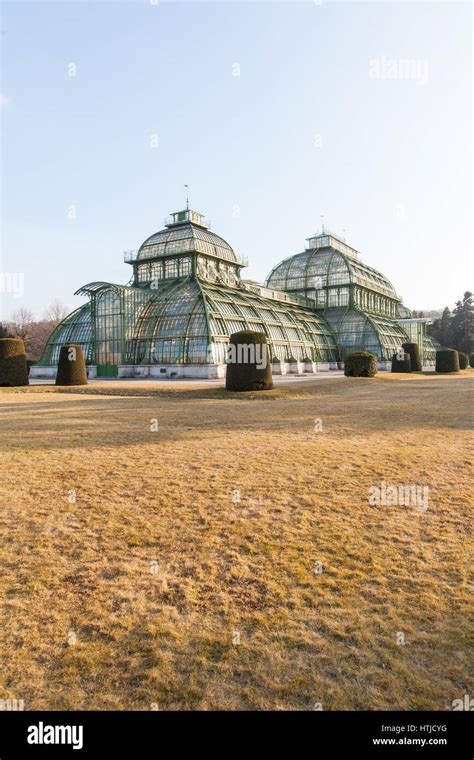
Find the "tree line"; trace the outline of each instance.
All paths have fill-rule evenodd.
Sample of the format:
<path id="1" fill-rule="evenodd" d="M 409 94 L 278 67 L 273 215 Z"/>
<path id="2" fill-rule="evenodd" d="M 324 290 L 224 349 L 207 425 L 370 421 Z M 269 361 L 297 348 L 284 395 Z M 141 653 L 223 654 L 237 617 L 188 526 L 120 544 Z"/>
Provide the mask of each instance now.
<path id="1" fill-rule="evenodd" d="M 455 307 L 452 312 L 448 307 L 445 307 L 440 317 L 434 320 L 428 327 L 427 332 L 440 343 L 443 347 L 455 349 L 470 355 L 474 352 L 474 309 L 473 294 L 469 291 L 465 292 L 462 300 L 457 301 Z"/>
<path id="2" fill-rule="evenodd" d="M 29 310 L 25 308 L 21 308 L 17 311 L 13 313 L 10 320 L 0 323 L 0 338 L 11 337 L 19 337 L 24 341 L 27 359 L 34 361 L 38 361 L 42 355 L 49 337 L 54 328 L 67 316 L 69 309 L 58 300 L 54 300 L 45 311 L 41 319 L 37 320 Z"/>

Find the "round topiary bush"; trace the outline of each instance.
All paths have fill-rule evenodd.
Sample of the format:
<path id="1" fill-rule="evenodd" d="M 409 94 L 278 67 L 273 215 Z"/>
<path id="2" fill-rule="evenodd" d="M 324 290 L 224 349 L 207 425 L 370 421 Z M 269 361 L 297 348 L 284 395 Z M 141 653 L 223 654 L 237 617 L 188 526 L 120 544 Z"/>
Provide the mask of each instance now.
<path id="1" fill-rule="evenodd" d="M 227 360 L 226 389 L 230 391 L 244 391 L 269 390 L 273 388 L 272 375 L 272 370 L 266 334 L 248 330 L 244 330 L 230 335 Z"/>
<path id="2" fill-rule="evenodd" d="M 459 368 L 462 370 L 466 369 L 469 365 L 469 359 L 468 355 L 462 352 L 458 352 L 459 362 Z"/>
<path id="3" fill-rule="evenodd" d="M 362 352 L 355 352 L 346 356 L 344 364 L 344 375 L 350 377 L 373 377 L 377 372 L 377 357 L 374 353 L 360 351 Z"/>
<path id="4" fill-rule="evenodd" d="M 436 351 L 436 363 L 435 368 L 436 372 L 446 373 L 459 372 L 459 356 L 457 351 L 452 349 L 444 349 Z"/>
<path id="5" fill-rule="evenodd" d="M 422 365 L 419 348 L 417 343 L 412 342 L 408 342 L 401 345 L 403 350 L 410 355 L 411 363 L 411 371 L 422 371 Z"/>
<path id="6" fill-rule="evenodd" d="M 24 386 L 29 384 L 27 363 L 24 343 L 21 338 L 0 338 L 0 386 Z"/>
<path id="7" fill-rule="evenodd" d="M 470 355 L 469 362 L 471 368 L 474 368 L 474 353 Z"/>
<path id="8" fill-rule="evenodd" d="M 72 343 L 63 345 L 60 350 L 56 380 L 56 385 L 83 385 L 87 384 L 87 375 L 83 352 L 81 346 Z"/>
<path id="9" fill-rule="evenodd" d="M 401 355 L 395 353 L 392 357 L 391 371 L 394 373 L 411 373 L 411 357 L 409 353 L 404 353 Z M 400 357 L 403 356 L 403 358 Z"/>

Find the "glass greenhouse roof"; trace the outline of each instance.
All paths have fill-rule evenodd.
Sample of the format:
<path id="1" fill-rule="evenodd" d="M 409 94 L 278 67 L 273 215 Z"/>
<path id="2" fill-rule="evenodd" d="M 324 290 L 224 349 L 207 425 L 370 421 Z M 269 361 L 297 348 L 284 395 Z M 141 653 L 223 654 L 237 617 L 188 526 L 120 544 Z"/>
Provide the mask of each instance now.
<path id="1" fill-rule="evenodd" d="M 407 338 L 419 343 L 428 359 L 434 356 L 434 345 L 426 335 L 423 320 L 413 319 L 387 278 L 361 261 L 356 250 L 328 231 L 309 238 L 306 250 L 284 260 L 274 268 L 263 285 L 240 277 L 240 267 L 246 265 L 224 239 L 210 231 L 201 214 L 187 209 L 172 215 L 165 228 L 146 239 L 138 251 L 128 253 L 127 260 L 134 263 L 134 285 L 118 285 L 101 281 L 86 284 L 75 293 L 91 300 L 64 319 L 52 333 L 40 364 L 55 365 L 62 345 L 71 341 L 82 346 L 88 364 L 103 368 L 108 366 L 170 364 L 224 364 L 230 334 L 246 329 L 265 333 L 273 358 L 283 361 L 308 359 L 331 364 L 344 359 L 348 352 L 361 349 L 375 352 L 381 361 L 387 361 Z"/>
<path id="2" fill-rule="evenodd" d="M 210 255 L 243 265 L 245 264 L 235 253 L 230 245 L 222 238 L 209 230 L 202 220 L 202 214 L 188 210 L 173 215 L 173 219 L 177 218 L 180 220 L 171 222 L 162 230 L 149 237 L 140 247 L 136 256 L 138 260 L 183 253 L 196 252 Z M 179 219 L 181 214 L 185 215 L 183 221 Z M 131 261 L 136 257 L 130 257 L 126 260 Z M 194 221 L 195 217 L 199 217 L 200 221 Z"/>
<path id="3" fill-rule="evenodd" d="M 316 240 L 325 244 L 315 248 L 309 248 L 284 260 L 273 269 L 267 278 L 265 286 L 287 291 L 301 291 L 324 288 L 333 286 L 357 284 L 399 301 L 401 300 L 389 280 L 375 269 L 363 263 L 356 256 L 357 252 L 352 248 L 350 256 L 344 249 L 349 247 L 344 243 L 337 241 L 337 248 L 333 244 L 336 239 L 328 235 L 323 235 L 309 240 Z"/>
<path id="4" fill-rule="evenodd" d="M 117 364 L 192 363 L 224 362 L 227 343 L 232 333 L 246 328 L 266 333 L 273 356 L 282 360 L 311 358 L 315 361 L 329 362 L 337 360 L 337 349 L 334 333 L 324 318 L 311 309 L 265 297 L 246 288 L 233 288 L 190 279 L 166 283 L 159 291 L 96 282 L 85 286 L 77 292 L 91 296 L 91 303 L 81 307 L 58 326 L 50 338 L 42 364 L 56 364 L 61 344 L 70 340 L 81 345 L 89 364 L 106 362 Z"/>

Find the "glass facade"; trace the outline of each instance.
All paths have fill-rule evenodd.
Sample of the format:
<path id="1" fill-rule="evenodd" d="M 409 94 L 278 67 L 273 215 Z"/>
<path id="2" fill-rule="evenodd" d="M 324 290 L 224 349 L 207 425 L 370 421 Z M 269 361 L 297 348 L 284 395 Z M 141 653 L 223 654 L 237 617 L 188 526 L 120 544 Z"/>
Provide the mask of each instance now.
<path id="1" fill-rule="evenodd" d="M 202 221 L 201 215 L 196 215 L 200 218 L 200 222 L 183 220 L 179 219 L 168 224 L 167 228 L 151 236 L 143 243 L 138 252 L 137 260 L 154 258 L 188 252 L 197 252 L 234 262 L 238 262 L 238 258 L 232 248 L 224 239 L 208 230 Z"/>
<path id="2" fill-rule="evenodd" d="M 121 299 L 116 290 L 104 290 L 97 295 L 95 299 L 95 339 L 96 353 L 95 360 L 97 365 L 118 365 L 121 361 L 122 327 Z"/>
<path id="3" fill-rule="evenodd" d="M 320 234 L 309 239 L 307 249 L 283 261 L 272 270 L 265 283 L 267 287 L 277 288 L 294 295 L 302 296 L 309 300 L 336 332 L 341 361 L 349 353 L 356 350 L 366 350 L 376 353 L 381 361 L 390 361 L 393 354 L 402 344 L 410 339 L 404 320 L 400 320 L 400 315 L 410 316 L 409 310 L 402 306 L 400 298 L 387 278 L 361 261 L 358 252 L 332 234 Z M 417 341 L 426 360 L 431 360 L 434 354 L 434 348 L 423 324 L 418 326 Z"/>
<path id="4" fill-rule="evenodd" d="M 55 329 L 51 335 L 40 363 L 46 365 L 56 365 L 59 358 L 59 353 L 61 346 L 67 343 L 75 343 L 82 347 L 85 359 L 87 364 L 92 364 L 95 362 L 93 334 L 91 312 L 91 305 L 87 303 L 74 311 L 63 320 Z"/>
<path id="5" fill-rule="evenodd" d="M 407 339 L 406 334 L 397 322 L 367 314 L 357 309 L 335 309 L 325 311 L 325 317 L 337 335 L 341 361 L 348 353 L 361 350 L 375 353 L 381 361 L 390 361 L 393 355 Z"/>
<path id="6" fill-rule="evenodd" d="M 204 304 L 198 283 L 193 281 L 169 285 L 158 293 L 153 295 L 142 310 L 136 325 L 133 354 L 130 358 L 129 364 L 206 363 L 209 333 Z"/>
<path id="7" fill-rule="evenodd" d="M 284 361 L 290 358 L 301 360 L 305 358 L 321 362 L 335 362 L 337 358 L 337 347 L 335 337 L 326 320 L 310 309 L 296 305 L 282 304 L 257 294 L 244 288 L 237 290 L 202 282 L 201 287 L 204 296 L 211 329 L 211 336 L 215 346 L 217 360 L 223 363 L 225 346 L 231 333 L 245 329 L 249 329 L 265 333 L 271 350 L 272 356 Z"/>
<path id="8" fill-rule="evenodd" d="M 388 361 L 401 344 L 414 336 L 427 357 L 433 353 L 433 346 L 425 334 L 425 326 L 413 319 L 386 278 L 360 261 L 357 251 L 329 233 L 309 238 L 308 249 L 283 261 L 270 273 L 265 285 L 241 280 L 240 271 L 243 264 L 226 241 L 208 230 L 199 213 L 188 210 L 174 214 L 165 229 L 146 239 L 136 255 L 129 251 L 125 258 L 133 267 L 133 279 L 129 286 L 98 282 L 84 286 L 76 294 L 88 296 L 90 301 L 67 317 L 53 332 L 40 364 L 56 365 L 61 345 L 70 341 L 82 345 L 88 364 L 105 370 L 123 365 L 189 364 L 224 363 L 227 344 L 232 333 L 245 329 L 266 333 L 272 357 L 280 360 L 303 359 L 333 364 L 352 351 L 361 349 L 375 352 L 382 361 Z"/>
<path id="9" fill-rule="evenodd" d="M 316 300 L 319 292 L 337 286 L 343 285 L 347 286 L 358 285 L 360 290 L 384 296 L 389 300 L 393 300 L 395 304 L 401 300 L 388 280 L 376 270 L 363 264 L 360 260 L 329 247 L 309 249 L 285 260 L 274 268 L 266 280 L 266 286 L 288 291 L 302 292 Z"/>

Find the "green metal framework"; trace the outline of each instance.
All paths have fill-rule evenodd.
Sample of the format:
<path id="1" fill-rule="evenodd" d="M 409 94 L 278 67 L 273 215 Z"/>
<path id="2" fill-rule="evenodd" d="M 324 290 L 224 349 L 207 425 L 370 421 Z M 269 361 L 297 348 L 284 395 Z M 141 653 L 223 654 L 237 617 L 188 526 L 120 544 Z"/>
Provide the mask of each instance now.
<path id="1" fill-rule="evenodd" d="M 356 256 L 355 249 L 350 256 L 342 247 L 349 248 L 333 237 L 323 235 L 310 239 L 313 244 L 321 243 L 320 247 L 310 248 L 283 261 L 272 270 L 266 281 L 265 286 L 303 295 L 313 303 L 315 308 L 320 309 L 356 306 L 368 312 L 382 315 L 391 318 L 396 318 L 398 305 L 401 301 L 388 279 L 376 270 L 362 263 Z"/>
<path id="2" fill-rule="evenodd" d="M 412 339 L 411 335 L 416 331 L 416 338 L 425 360 L 434 359 L 435 348 L 426 333 L 425 325 L 416 320 L 399 319 L 412 316 L 403 304 L 389 280 L 375 269 L 366 265 L 360 260 L 358 252 L 332 234 L 321 233 L 309 239 L 307 250 L 284 260 L 271 271 L 266 281 L 266 286 L 280 289 L 293 295 L 304 296 L 327 321 L 336 332 L 341 360 L 350 352 L 357 350 L 366 350 L 376 353 L 381 361 L 390 361 L 393 354 L 403 343 Z M 407 331 L 406 322 L 418 324 Z"/>
<path id="3" fill-rule="evenodd" d="M 408 342 L 412 342 L 417 343 L 421 351 L 423 360 L 434 362 L 436 357 L 436 351 L 442 348 L 441 344 L 426 333 L 426 325 L 430 320 L 421 318 L 417 319 L 406 317 L 398 320 L 400 325 L 406 334 Z"/>
<path id="4" fill-rule="evenodd" d="M 351 351 L 361 349 L 372 351 L 383 361 L 388 361 L 396 350 L 417 331 L 417 341 L 429 354 L 433 349 L 421 326 L 417 327 L 388 280 L 376 270 L 363 264 L 355 250 L 332 235 L 324 234 L 310 239 L 308 250 L 282 261 L 268 276 L 265 287 L 240 280 L 240 270 L 244 263 L 224 240 L 208 230 L 200 214 L 188 210 L 175 213 L 165 229 L 149 237 L 136 253 L 130 251 L 125 258 L 134 268 L 132 284 L 125 286 L 104 282 L 93 282 L 79 289 L 76 294 L 90 297 L 90 302 L 69 315 L 52 333 L 40 364 L 52 366 L 57 363 L 60 346 L 69 341 L 82 345 L 88 365 L 97 365 L 98 374 L 113 375 L 119 365 L 186 364 L 223 363 L 230 334 L 244 328 L 266 333 L 273 358 L 284 361 L 292 358 L 334 363 Z"/>
<path id="5" fill-rule="evenodd" d="M 93 328 L 91 316 L 91 305 L 88 303 L 81 306 L 70 314 L 55 328 L 50 337 L 42 357 L 38 365 L 43 366 L 55 365 L 58 363 L 60 348 L 66 343 L 75 343 L 82 347 L 85 359 L 88 364 L 94 363 L 94 347 Z"/>
<path id="6" fill-rule="evenodd" d="M 393 355 L 407 339 L 407 335 L 396 321 L 382 317 L 365 313 L 361 310 L 356 308 L 333 308 L 324 311 L 324 315 L 337 336 L 341 361 L 349 353 L 360 350 L 369 351 L 376 354 L 381 361 L 390 361 Z"/>
<path id="7" fill-rule="evenodd" d="M 337 358 L 337 348 L 333 332 L 325 320 L 310 309 L 280 303 L 247 291 L 244 287 L 236 289 L 187 278 L 169 283 L 158 291 L 98 283 L 86 286 L 78 292 L 90 294 L 91 303 L 74 312 L 53 334 L 41 363 L 51 365 L 56 364 L 60 345 L 71 340 L 82 344 L 89 364 L 114 367 L 123 364 L 185 364 L 224 363 L 225 349 L 231 333 L 244 329 L 250 329 L 265 332 L 273 355 L 280 360 L 309 358 L 321 362 L 334 362 Z M 86 328 L 82 341 L 79 335 L 79 328 Z"/>
<path id="8" fill-rule="evenodd" d="M 249 329 L 265 333 L 274 357 L 283 361 L 290 358 L 300 360 L 307 358 L 321 362 L 335 362 L 337 358 L 337 347 L 334 334 L 324 318 L 314 312 L 311 308 L 277 301 L 258 294 L 244 287 L 238 289 L 228 288 L 210 283 L 199 283 L 207 306 L 211 336 L 215 346 L 215 361 L 223 363 L 225 346 L 231 333 L 244 329 Z"/>

